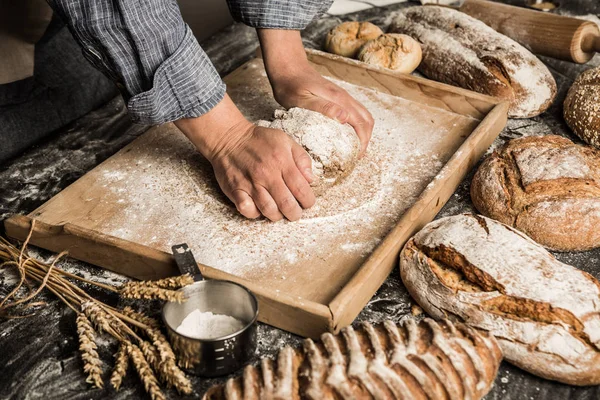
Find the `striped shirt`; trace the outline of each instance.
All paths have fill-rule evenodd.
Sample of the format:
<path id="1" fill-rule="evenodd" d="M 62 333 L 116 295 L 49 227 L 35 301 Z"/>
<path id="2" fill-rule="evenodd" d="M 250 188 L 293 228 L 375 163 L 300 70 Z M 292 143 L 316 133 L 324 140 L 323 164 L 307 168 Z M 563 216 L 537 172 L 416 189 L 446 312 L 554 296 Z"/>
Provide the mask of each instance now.
<path id="1" fill-rule="evenodd" d="M 48 0 L 49 3 L 68 25 L 74 37 L 82 47 L 84 56 L 95 66 L 115 82 L 123 95 L 130 115 L 135 122 L 145 124 L 158 124 L 183 118 L 197 117 L 206 113 L 221 101 L 225 93 L 225 85 L 209 59 L 198 43 L 190 29 L 183 20 L 176 0 Z M 317 15 L 327 10 L 333 1 L 301 0 L 227 0 L 230 10 L 235 19 L 257 28 L 290 29 L 301 30 Z"/>

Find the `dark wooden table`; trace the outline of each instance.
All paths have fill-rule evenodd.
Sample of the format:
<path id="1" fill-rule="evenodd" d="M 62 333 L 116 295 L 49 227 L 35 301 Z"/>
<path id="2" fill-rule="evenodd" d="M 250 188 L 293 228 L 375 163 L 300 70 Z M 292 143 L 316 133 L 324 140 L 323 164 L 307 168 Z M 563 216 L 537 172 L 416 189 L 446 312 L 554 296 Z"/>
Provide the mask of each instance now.
<path id="1" fill-rule="evenodd" d="M 109 397 L 119 399 L 145 397 L 144 391 L 131 370 L 118 394 L 111 389 L 92 389 L 85 381 L 80 360 L 73 313 L 51 296 L 43 295 L 49 304 L 34 316 L 23 319 L 0 320 L 0 398 L 27 399 L 97 399 Z M 0 221 L 13 213 L 27 214 L 128 143 L 148 128 L 130 124 L 121 99 L 117 98 L 77 121 L 58 134 L 38 145 L 8 164 L 0 165 Z M 509 139 L 525 136 L 555 133 L 575 139 L 562 120 L 562 102 L 569 87 L 577 75 L 591 66 L 600 65 L 600 56 L 584 66 L 543 58 L 557 80 L 559 94 L 554 106 L 542 116 L 526 120 L 510 120 L 494 146 L 500 145 Z M 494 387 L 486 399 L 600 399 L 600 389 L 596 387 L 577 388 L 539 379 L 504 362 Z M 204 48 L 221 74 L 225 75 L 252 57 L 258 44 L 254 30 L 239 24 L 234 24 L 202 43 Z M 398 321 L 410 314 L 410 299 L 395 270 L 359 316 L 357 320 L 380 321 L 387 318 Z M 280 346 L 297 344 L 301 338 L 262 324 L 259 328 L 259 347 L 255 359 L 275 353 Z M 600 249 L 588 252 L 555 254 L 560 260 L 580 268 L 600 278 Z M 470 175 L 460 186 L 438 217 L 473 211 L 469 195 Z M 319 48 L 324 32 L 341 21 L 335 17 L 326 16 L 313 22 L 303 33 L 306 47 Z M 600 15 L 600 0 L 562 0 L 561 13 L 594 17 Z M 344 16 L 344 19 L 369 20 L 383 27 L 390 13 L 408 5 L 400 4 L 382 8 L 375 8 Z M 77 261 L 69 261 L 66 268 L 101 279 L 123 279 L 114 274 Z M 219 380 L 205 380 L 193 377 L 195 392 L 190 398 L 199 398 L 207 387 Z M 101 357 L 112 364 L 111 355 L 116 350 L 113 344 L 101 342 L 99 346 Z M 12 288 L 6 274 L 0 273 L 0 298 Z M 117 299 L 106 294 L 96 293 L 108 302 L 115 303 Z M 160 304 L 148 304 L 148 312 L 157 312 Z M 179 398 L 175 392 L 168 391 L 168 398 Z M 523 1 L 508 0 L 513 4 L 522 5 Z M 49 257 L 48 252 L 38 251 L 40 256 Z"/>

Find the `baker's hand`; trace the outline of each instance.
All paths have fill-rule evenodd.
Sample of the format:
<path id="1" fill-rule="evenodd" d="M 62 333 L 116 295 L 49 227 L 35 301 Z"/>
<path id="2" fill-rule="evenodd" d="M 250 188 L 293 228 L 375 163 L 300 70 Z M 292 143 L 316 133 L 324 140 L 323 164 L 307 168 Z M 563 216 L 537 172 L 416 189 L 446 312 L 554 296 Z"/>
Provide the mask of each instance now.
<path id="1" fill-rule="evenodd" d="M 308 63 L 299 32 L 291 30 L 258 29 L 258 32 L 265 61 L 266 70 L 273 89 L 275 99 L 284 107 L 289 108 L 296 106 L 319 112 L 342 123 L 349 123 L 355 130 L 361 142 L 361 155 L 365 152 L 372 134 L 374 123 L 373 117 L 365 107 L 351 96 L 343 89 L 323 77 Z"/>
<path id="2" fill-rule="evenodd" d="M 310 158 L 304 149 L 283 132 L 279 130 L 255 126 L 244 118 L 227 95 L 222 102 L 204 116 L 197 118 L 184 119 L 174 122 L 179 128 L 196 146 L 203 155 L 211 162 L 218 182 L 225 195 L 235 204 L 238 211 L 247 218 L 256 218 L 262 215 L 273 221 L 278 221 L 285 217 L 293 222 L 302 216 L 302 208 L 310 208 L 316 200 L 309 183 L 314 179 L 312 172 Z"/>

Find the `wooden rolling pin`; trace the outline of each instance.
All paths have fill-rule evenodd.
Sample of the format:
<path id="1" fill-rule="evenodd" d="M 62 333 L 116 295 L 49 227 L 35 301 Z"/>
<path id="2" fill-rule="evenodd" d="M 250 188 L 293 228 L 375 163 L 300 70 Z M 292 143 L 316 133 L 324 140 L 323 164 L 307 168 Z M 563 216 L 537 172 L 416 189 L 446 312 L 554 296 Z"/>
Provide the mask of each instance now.
<path id="1" fill-rule="evenodd" d="M 497 31 L 509 37 L 523 45 L 536 54 L 579 63 L 587 63 L 600 49 L 600 28 L 594 22 L 537 11 L 484 0 L 465 0 L 459 10 L 482 21 Z"/>

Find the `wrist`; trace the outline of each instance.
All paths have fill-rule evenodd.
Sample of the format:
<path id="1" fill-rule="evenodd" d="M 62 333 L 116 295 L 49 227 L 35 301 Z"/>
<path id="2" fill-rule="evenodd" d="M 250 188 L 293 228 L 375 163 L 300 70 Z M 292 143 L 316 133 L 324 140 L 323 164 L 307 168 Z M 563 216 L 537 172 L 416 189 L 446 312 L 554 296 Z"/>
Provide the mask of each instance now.
<path id="1" fill-rule="evenodd" d="M 293 30 L 269 29 L 257 29 L 266 71 L 271 83 L 275 80 L 295 75 L 300 71 L 310 66 L 308 61 L 299 31 Z"/>
<path id="2" fill-rule="evenodd" d="M 210 161 L 211 161 L 227 147 L 231 146 L 235 142 L 239 142 L 246 132 L 251 132 L 252 124 L 244 117 L 228 95 L 226 94 L 221 102 L 207 113 L 199 117 L 193 118 L 186 118 L 173 122 L 196 147 L 201 154 Z"/>

